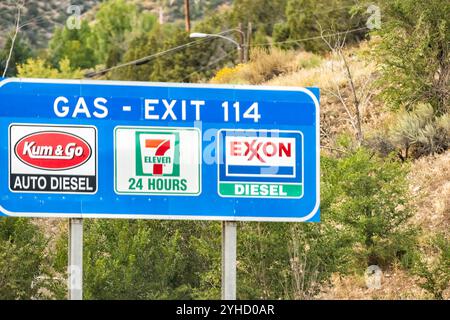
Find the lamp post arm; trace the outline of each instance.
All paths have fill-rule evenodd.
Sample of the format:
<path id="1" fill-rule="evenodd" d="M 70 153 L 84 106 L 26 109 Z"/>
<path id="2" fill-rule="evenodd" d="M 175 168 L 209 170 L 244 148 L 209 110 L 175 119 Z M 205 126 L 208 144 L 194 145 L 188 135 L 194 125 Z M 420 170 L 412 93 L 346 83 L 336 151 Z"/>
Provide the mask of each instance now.
<path id="1" fill-rule="evenodd" d="M 243 54 L 244 51 L 245 35 L 243 31 L 239 29 L 230 29 L 216 34 L 200 33 L 197 32 L 189 34 L 191 38 L 203 38 L 207 37 L 214 38 L 219 38 L 223 39 L 232 43 L 236 46 L 239 53 L 241 63 L 245 62 L 245 54 Z M 241 37 L 241 41 L 239 42 L 238 42 L 231 38 L 223 35 L 234 31 L 236 31 L 240 33 Z"/>
<path id="2" fill-rule="evenodd" d="M 241 50 L 242 49 L 240 44 L 236 41 L 234 39 L 224 36 L 220 34 L 208 34 L 209 37 L 216 37 L 224 39 L 229 41 L 233 43 L 237 46 L 238 50 Z"/>
<path id="3" fill-rule="evenodd" d="M 237 28 L 231 28 L 233 29 L 229 29 L 219 33 L 217 34 L 225 34 L 231 32 L 236 32 L 240 33 L 243 37 L 245 37 L 245 33 L 241 30 Z"/>

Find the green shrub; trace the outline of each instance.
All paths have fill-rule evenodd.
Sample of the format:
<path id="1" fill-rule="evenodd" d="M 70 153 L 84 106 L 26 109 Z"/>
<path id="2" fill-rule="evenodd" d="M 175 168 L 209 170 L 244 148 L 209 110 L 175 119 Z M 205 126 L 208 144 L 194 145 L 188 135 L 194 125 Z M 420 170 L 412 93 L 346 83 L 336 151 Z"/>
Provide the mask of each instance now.
<path id="1" fill-rule="evenodd" d="M 351 254 L 351 241 L 345 234 L 341 234 L 339 230 L 327 218 L 325 213 L 320 224 L 291 224 L 288 229 L 288 232 L 286 236 L 289 261 L 288 267 L 283 269 L 283 277 L 285 290 L 284 299 L 310 299 L 319 293 L 324 283 L 327 283 L 334 272 L 344 273 L 348 271 L 349 254 Z"/>
<path id="2" fill-rule="evenodd" d="M 273 35 L 274 42 L 281 42 L 276 45 L 286 49 L 300 48 L 308 51 L 317 52 L 329 51 L 328 45 L 320 37 L 321 31 L 325 34 L 333 34 L 337 32 L 344 32 L 349 30 L 363 28 L 368 16 L 365 12 L 368 8 L 362 6 L 359 9 L 355 1 L 345 0 L 324 0 L 320 1 L 310 0 L 288 0 L 285 8 L 286 22 L 276 24 L 274 28 Z M 364 38 L 366 31 L 362 29 L 358 31 L 351 32 L 345 35 L 347 43 L 359 42 Z M 306 41 L 300 41 L 306 38 L 312 38 Z"/>
<path id="3" fill-rule="evenodd" d="M 406 224 L 412 214 L 409 204 L 409 198 L 406 177 L 407 170 L 400 164 L 394 161 L 381 159 L 364 149 L 359 149 L 339 159 L 327 158 L 322 158 L 322 211 L 339 231 L 343 237 L 345 236 L 353 242 L 353 253 L 351 257 L 355 267 L 359 270 L 363 270 L 369 265 L 376 265 L 385 266 L 403 258 L 411 249 L 414 243 L 414 230 Z"/>
<path id="4" fill-rule="evenodd" d="M 3 218 L 0 218 L 0 300 L 5 299 L 34 299 L 40 297 L 43 280 L 47 276 L 46 271 L 47 263 L 45 255 L 46 241 L 43 235 L 39 230 L 37 226 L 33 225 L 30 219 L 20 218 Z"/>
<path id="5" fill-rule="evenodd" d="M 433 109 L 430 104 L 420 104 L 414 111 L 408 112 L 403 112 L 398 115 L 394 125 L 391 129 L 390 138 L 394 146 L 400 149 L 405 160 L 411 155 L 414 159 L 423 155 L 427 155 L 437 153 L 441 153 L 447 150 L 449 146 L 450 136 L 450 117 L 448 113 L 438 117 L 435 117 Z"/>
<path id="6" fill-rule="evenodd" d="M 314 54 L 309 54 L 305 52 L 306 53 L 303 53 L 299 59 L 298 66 L 303 69 L 311 69 L 317 67 L 321 64 L 322 60 L 323 59 L 319 56 Z"/>
<path id="7" fill-rule="evenodd" d="M 449 23 L 450 5 L 449 1 L 435 0 L 424 1 L 408 0 L 382 0 L 380 4 L 383 17 L 382 26 L 379 30 L 373 30 L 381 37 L 380 41 L 375 42 L 376 48 L 374 58 L 378 61 L 381 71 L 380 83 L 383 90 L 382 95 L 384 101 L 392 108 L 397 110 L 403 108 L 410 111 L 422 103 L 430 103 L 436 115 L 440 115 L 449 112 L 449 101 L 450 57 L 449 53 L 450 33 Z"/>
<path id="8" fill-rule="evenodd" d="M 328 280 L 332 272 L 339 271 L 347 259 L 346 253 L 350 252 L 348 244 L 331 225 L 325 224 L 257 223 L 249 222 L 238 223 L 237 272 L 237 298 L 242 299 L 310 299 L 320 290 L 322 284 Z M 199 287 L 193 288 L 195 299 L 219 299 L 221 287 L 221 254 L 220 227 L 219 223 L 204 224 L 203 229 L 191 239 L 192 249 L 202 258 L 197 260 L 203 264 L 197 270 L 200 281 Z"/>
<path id="9" fill-rule="evenodd" d="M 443 234 L 439 234 L 433 238 L 430 244 L 431 253 L 434 255 L 430 258 L 430 253 L 422 254 L 415 263 L 413 270 L 414 274 L 420 277 L 422 281 L 419 285 L 432 294 L 435 299 L 444 299 L 444 291 L 450 287 L 450 240 Z"/>
<path id="10" fill-rule="evenodd" d="M 130 299 L 134 300 L 147 299 L 192 299 L 195 293 L 193 289 L 200 286 L 199 274 L 207 272 L 210 268 L 209 261 L 200 261 L 200 255 L 193 247 L 193 239 L 199 234 L 204 234 L 204 224 L 200 222 L 171 221 L 127 220 L 90 219 L 85 221 L 84 240 L 84 299 Z M 62 272 L 66 271 L 67 251 L 67 236 L 63 235 L 59 242 L 58 251 L 57 268 Z M 220 239 L 220 234 L 216 236 Z"/>

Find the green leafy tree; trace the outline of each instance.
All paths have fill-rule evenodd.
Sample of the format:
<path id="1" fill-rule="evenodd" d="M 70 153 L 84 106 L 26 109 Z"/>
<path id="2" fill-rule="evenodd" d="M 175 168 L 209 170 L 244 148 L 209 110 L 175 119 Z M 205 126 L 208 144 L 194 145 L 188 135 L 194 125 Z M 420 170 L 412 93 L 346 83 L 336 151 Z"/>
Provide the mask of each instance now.
<path id="1" fill-rule="evenodd" d="M 231 18 L 234 23 L 235 27 L 240 23 L 242 23 L 245 29 L 247 26 L 248 22 L 251 22 L 256 29 L 260 28 L 262 30 L 268 35 L 272 35 L 273 26 L 279 21 L 284 19 L 285 13 L 286 0 L 280 0 L 276 1 L 270 0 L 235 0 L 233 3 L 233 7 L 231 15 Z"/>
<path id="2" fill-rule="evenodd" d="M 111 0 L 101 4 L 95 18 L 96 22 L 92 29 L 92 37 L 90 37 L 90 45 L 94 49 L 97 60 L 101 63 L 107 63 L 107 68 L 119 62 L 121 58 L 117 59 L 111 60 L 111 56 L 115 56 L 115 51 L 119 50 L 121 53 L 125 50 L 124 45 L 126 44 L 127 34 L 131 32 L 134 19 L 136 19 L 137 11 L 137 7 L 132 4 L 128 4 L 123 0 Z"/>
<path id="3" fill-rule="evenodd" d="M 91 35 L 91 31 L 87 21 L 83 19 L 80 29 L 70 29 L 66 27 L 56 29 L 49 44 L 49 60 L 54 67 L 57 67 L 62 59 L 67 58 L 70 62 L 71 67 L 75 69 L 78 68 L 85 69 L 94 67 L 97 63 L 97 61 L 94 50 L 90 47 L 88 40 Z"/>
<path id="4" fill-rule="evenodd" d="M 155 57 L 147 62 L 137 66 L 134 65 L 118 69 L 110 74 L 108 78 L 115 79 L 130 80 L 153 81 L 180 82 L 192 82 L 211 77 L 215 69 L 234 58 L 235 47 L 231 47 L 231 53 L 218 53 L 218 49 L 225 44 L 217 39 L 204 39 L 195 44 L 171 51 L 174 48 L 185 45 L 193 41 L 184 30 L 174 27 L 157 26 L 149 33 L 140 35 L 133 39 L 129 48 L 124 56 L 123 63 L 136 60 L 143 57 L 153 55 L 161 52 L 165 53 Z"/>
<path id="5" fill-rule="evenodd" d="M 209 78 L 212 74 L 209 64 L 215 60 L 211 57 L 214 52 L 214 44 L 217 44 L 214 39 L 208 39 L 197 44 L 185 48 L 168 55 L 164 55 L 154 61 L 154 70 L 151 75 L 151 80 L 164 81 L 191 82 L 202 77 Z M 186 33 L 182 30 L 176 30 L 172 36 L 165 41 L 164 46 L 165 50 L 185 44 L 192 41 Z"/>
<path id="6" fill-rule="evenodd" d="M 231 0 L 190 0 L 190 16 L 192 20 L 196 20 L 200 19 L 206 15 L 218 9 L 219 6 L 229 4 L 233 1 Z M 164 20 L 171 22 L 183 19 L 185 18 L 184 0 L 157 0 L 157 5 L 158 3 L 159 8 L 163 10 Z"/>
<path id="7" fill-rule="evenodd" d="M 274 35 L 274 41 L 279 42 L 288 41 L 280 46 L 286 48 L 301 48 L 310 51 L 326 51 L 328 48 L 324 41 L 320 38 L 321 33 L 327 34 L 339 32 L 343 32 L 364 27 L 366 22 L 365 15 L 360 11 L 354 1 L 350 0 L 328 0 L 324 1 L 306 0 L 288 0 L 286 7 L 286 25 L 282 24 L 277 24 Z M 361 31 L 348 33 L 345 38 L 348 43 L 360 41 L 364 36 L 366 32 L 362 29 Z M 294 42 L 298 39 L 311 38 L 320 37 L 306 41 Z"/>
<path id="8" fill-rule="evenodd" d="M 450 58 L 449 52 L 450 34 L 449 24 L 450 6 L 449 1 L 434 0 L 423 2 L 411 0 L 392 0 L 382 2 L 383 15 L 382 28 L 375 33 L 380 36 L 375 52 L 375 56 L 381 67 L 382 75 L 380 82 L 383 86 L 383 97 L 390 107 L 397 109 L 404 107 L 409 111 L 419 103 L 431 103 L 436 114 L 443 114 L 449 111 L 449 104 Z"/>
<path id="9" fill-rule="evenodd" d="M 0 220 L 0 299 L 30 299 L 39 297 L 42 280 L 39 278 L 47 275 L 47 263 L 45 255 L 46 244 L 47 242 L 37 226 L 32 223 L 30 219 L 18 218 L 8 218 L 2 217 Z"/>
<path id="10" fill-rule="evenodd" d="M 17 75 L 17 65 L 23 63 L 32 56 L 32 52 L 27 42 L 22 38 L 18 35 L 15 42 L 14 47 L 12 51 L 11 56 L 6 74 L 6 77 L 13 77 Z M 0 76 L 2 75 L 4 70 L 6 67 L 6 63 L 9 56 L 12 42 L 12 40 L 9 36 L 4 47 L 0 52 Z"/>
<path id="11" fill-rule="evenodd" d="M 92 28 L 92 32 L 88 42 L 90 46 L 94 50 L 97 62 L 104 64 L 108 67 L 113 66 L 120 62 L 124 53 L 128 47 L 129 40 L 134 38 L 139 32 L 147 32 L 151 30 L 156 22 L 156 16 L 145 13 L 139 13 L 137 5 L 128 3 L 123 0 L 110 0 L 101 4 L 95 18 L 95 23 Z"/>

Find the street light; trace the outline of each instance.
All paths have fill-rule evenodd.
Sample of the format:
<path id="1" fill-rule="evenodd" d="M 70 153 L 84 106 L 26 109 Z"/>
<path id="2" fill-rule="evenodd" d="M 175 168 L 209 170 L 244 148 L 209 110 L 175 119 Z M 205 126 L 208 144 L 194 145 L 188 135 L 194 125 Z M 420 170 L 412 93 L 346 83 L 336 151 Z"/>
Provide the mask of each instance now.
<path id="1" fill-rule="evenodd" d="M 208 35 L 210 34 L 202 33 L 191 33 L 190 36 L 190 38 L 202 38 L 210 36 Z"/>
<path id="2" fill-rule="evenodd" d="M 244 60 L 242 53 L 242 49 L 243 45 L 240 43 L 229 37 L 224 36 L 223 34 L 231 31 L 235 31 L 240 32 L 243 37 L 244 33 L 241 30 L 237 29 L 231 29 L 217 34 L 200 33 L 196 32 L 190 34 L 190 38 L 202 38 L 213 37 L 220 38 L 226 40 L 235 44 L 239 53 L 241 62 L 243 64 Z"/>

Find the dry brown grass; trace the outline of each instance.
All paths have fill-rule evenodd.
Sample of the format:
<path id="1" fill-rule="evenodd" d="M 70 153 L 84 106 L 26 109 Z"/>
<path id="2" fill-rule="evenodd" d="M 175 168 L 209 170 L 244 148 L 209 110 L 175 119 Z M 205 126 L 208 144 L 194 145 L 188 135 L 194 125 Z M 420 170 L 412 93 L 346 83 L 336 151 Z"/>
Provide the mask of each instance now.
<path id="1" fill-rule="evenodd" d="M 251 61 L 245 64 L 241 64 L 233 68 L 224 68 L 217 73 L 215 77 L 211 79 L 211 83 L 232 84 L 261 84 L 279 76 L 286 76 L 300 69 L 307 69 L 312 68 L 319 64 L 321 60 L 319 56 L 306 52 L 299 52 L 282 50 L 277 48 L 266 49 L 262 48 L 254 48 L 251 52 Z"/>
<path id="2" fill-rule="evenodd" d="M 343 133 L 356 134 L 356 129 L 348 113 L 355 115 L 354 100 L 349 80 L 343 60 L 337 55 L 330 55 L 326 59 L 322 60 L 320 64 L 315 67 L 307 69 L 299 69 L 295 72 L 277 77 L 265 83 L 265 85 L 306 87 L 310 86 L 319 87 L 321 91 L 321 144 L 326 147 L 334 146 L 337 136 Z M 355 87 L 357 96 L 360 102 L 361 121 L 363 134 L 369 132 L 374 128 L 382 125 L 384 114 L 384 107 L 376 98 L 380 90 L 373 85 L 374 81 L 377 77 L 376 65 L 365 57 L 370 48 L 370 44 L 364 42 L 358 47 L 345 49 L 343 53 L 348 63 Z"/>
<path id="3" fill-rule="evenodd" d="M 300 68 L 295 72 L 275 78 L 265 83 L 266 85 L 287 86 L 296 86 L 303 87 L 312 86 L 321 88 L 323 90 L 329 90 L 333 89 L 337 83 L 341 88 L 346 86 L 348 82 L 346 75 L 342 72 L 338 72 L 342 67 L 342 61 L 337 57 L 331 56 L 329 55 L 316 66 L 312 68 Z M 359 48 L 352 48 L 345 50 L 345 55 L 349 60 L 350 68 L 356 82 L 362 82 L 369 75 L 375 72 L 375 63 L 368 63 L 366 59 L 362 58 L 358 53 L 362 50 L 366 50 L 364 47 L 368 45 L 364 43 Z M 310 59 L 314 59 L 314 56 L 309 53 L 303 52 L 298 57 L 300 61 Z"/>
<path id="4" fill-rule="evenodd" d="M 325 146 L 333 146 L 338 135 L 344 133 L 354 133 L 349 116 L 342 102 L 336 95 L 336 90 L 340 93 L 344 102 L 351 107 L 353 98 L 352 93 L 342 60 L 335 56 L 321 57 L 304 51 L 296 52 L 273 49 L 271 51 L 257 50 L 253 52 L 253 58 L 250 63 L 239 65 L 233 68 L 224 68 L 210 81 L 214 83 L 241 84 L 261 84 L 271 86 L 319 87 L 321 91 L 321 144 Z M 358 98 L 362 101 L 361 105 L 362 125 L 363 133 L 369 132 L 374 128 L 379 128 L 385 120 L 384 106 L 375 97 L 379 94 L 379 89 L 372 85 L 377 76 L 377 71 L 374 63 L 368 61 L 364 56 L 370 48 L 370 44 L 362 43 L 359 47 L 347 49 L 344 51 L 358 94 Z"/>
<path id="5" fill-rule="evenodd" d="M 333 90 L 336 83 L 343 88 L 347 85 L 347 79 L 344 73 L 336 72 L 342 66 L 342 62 L 335 60 L 326 59 L 321 62 L 319 66 L 309 69 L 301 69 L 293 73 L 275 78 L 265 83 L 266 85 L 285 86 L 292 86 L 305 87 L 312 86 L 321 88 L 323 90 Z M 351 70 L 356 80 L 360 80 L 373 72 L 374 68 L 373 64 L 367 64 L 355 56 L 352 56 L 350 61 L 351 65 Z"/>
<path id="6" fill-rule="evenodd" d="M 241 73 L 242 77 L 247 80 L 251 84 L 260 84 L 279 75 L 289 73 L 295 70 L 297 67 L 294 51 L 285 51 L 280 49 L 274 48 L 270 50 L 256 48 L 251 51 L 251 60 L 249 64 L 247 64 L 245 68 L 242 68 Z"/>
<path id="7" fill-rule="evenodd" d="M 342 300 L 388 300 L 411 299 L 432 299 L 431 295 L 429 294 L 419 286 L 417 278 L 398 268 L 393 268 L 395 269 L 383 271 L 380 288 L 368 288 L 366 284 L 365 277 L 356 275 L 348 276 L 344 276 L 334 275 L 329 286 L 323 288 L 322 292 L 315 298 L 319 299 Z"/>
<path id="8" fill-rule="evenodd" d="M 424 157 L 417 160 L 412 164 L 408 178 L 410 182 L 410 187 L 413 198 L 413 203 L 415 207 L 415 214 L 411 221 L 421 228 L 425 236 L 432 235 L 440 231 L 450 238 L 450 150 L 445 153 L 440 155 Z"/>

